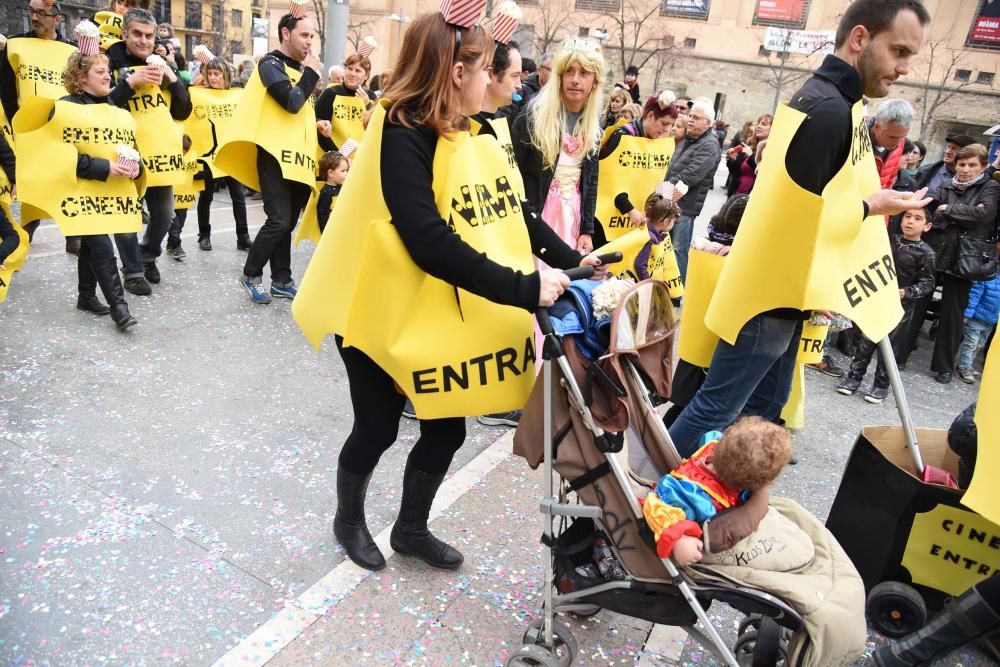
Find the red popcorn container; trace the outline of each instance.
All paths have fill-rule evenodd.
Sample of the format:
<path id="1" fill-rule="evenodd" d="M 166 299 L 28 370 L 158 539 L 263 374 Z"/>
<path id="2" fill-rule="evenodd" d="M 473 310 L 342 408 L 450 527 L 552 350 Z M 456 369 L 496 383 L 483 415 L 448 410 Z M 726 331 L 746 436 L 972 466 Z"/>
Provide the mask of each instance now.
<path id="1" fill-rule="evenodd" d="M 518 24 L 518 20 L 506 14 L 498 14 L 493 22 L 492 33 L 494 40 L 503 44 L 507 44 L 513 36 Z"/>
<path id="2" fill-rule="evenodd" d="M 442 0 L 441 6 L 440 10 L 446 22 L 452 25 L 464 28 L 470 28 L 477 24 L 484 9 L 486 4 L 486 0 Z"/>
<path id="3" fill-rule="evenodd" d="M 306 6 L 303 2 L 302 4 L 292 1 L 289 5 L 289 13 L 292 17 L 296 18 L 300 18 L 305 15 Z"/>
<path id="4" fill-rule="evenodd" d="M 139 156 L 137 151 L 130 147 L 124 146 L 119 146 L 116 150 L 116 162 L 123 170 L 134 178 L 138 175 L 139 167 Z"/>

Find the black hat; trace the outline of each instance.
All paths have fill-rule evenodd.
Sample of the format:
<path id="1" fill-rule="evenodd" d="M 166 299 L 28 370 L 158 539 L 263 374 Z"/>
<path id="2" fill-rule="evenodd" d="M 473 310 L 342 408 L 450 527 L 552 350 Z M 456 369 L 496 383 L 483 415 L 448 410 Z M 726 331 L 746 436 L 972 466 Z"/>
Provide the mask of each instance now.
<path id="1" fill-rule="evenodd" d="M 947 136 L 946 141 L 948 143 L 952 143 L 961 148 L 963 148 L 972 144 L 977 143 L 976 139 L 969 135 L 965 134 L 955 134 Z"/>

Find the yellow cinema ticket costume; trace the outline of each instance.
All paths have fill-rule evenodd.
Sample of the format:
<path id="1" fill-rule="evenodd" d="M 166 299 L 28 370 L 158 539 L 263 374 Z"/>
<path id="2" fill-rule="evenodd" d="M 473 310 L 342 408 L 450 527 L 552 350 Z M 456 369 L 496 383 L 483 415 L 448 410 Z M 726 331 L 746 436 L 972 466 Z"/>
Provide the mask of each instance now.
<path id="1" fill-rule="evenodd" d="M 381 195 L 381 142 L 387 102 L 383 101 L 373 115 L 363 144 L 291 308 L 307 339 L 317 347 L 330 332 L 344 336 L 344 345 L 359 348 L 389 374 L 412 401 L 420 419 L 475 415 L 519 408 L 524 406 L 535 378 L 533 325 L 530 314 L 523 309 L 496 304 L 431 276 L 416 266 L 396 231 Z M 505 155 L 491 137 L 460 133 L 438 139 L 434 157 L 432 190 L 441 216 L 462 240 L 499 263 L 527 274 L 534 270 L 524 214 L 507 176 L 509 168 Z"/>
<path id="2" fill-rule="evenodd" d="M 228 175 L 215 164 L 215 156 L 220 146 L 221 139 L 229 125 L 234 119 L 238 105 L 243 95 L 243 89 L 216 90 L 204 87 L 190 87 L 189 91 L 193 109 L 191 114 L 183 123 L 184 132 L 192 139 L 192 147 L 198 157 L 206 162 L 211 170 L 213 178 L 220 178 Z"/>
<path id="3" fill-rule="evenodd" d="M 248 187 L 260 191 L 257 158 L 258 147 L 271 155 L 279 163 L 284 178 L 315 189 L 318 145 L 314 105 L 307 103 L 295 114 L 288 113 L 267 91 L 259 78 L 259 69 L 255 68 L 238 103 L 234 117 L 224 129 L 214 163 L 220 169 Z M 285 65 L 285 70 L 293 86 L 300 80 L 302 73 Z"/>
<path id="4" fill-rule="evenodd" d="M 141 229 L 141 197 L 145 190 L 144 179 L 110 177 L 105 181 L 77 178 L 76 171 L 79 153 L 115 162 L 117 158 L 116 149 L 120 145 L 134 147 L 136 140 L 135 121 L 126 111 L 107 104 L 81 104 L 35 98 L 22 107 L 15 120 L 14 127 L 18 150 L 17 173 L 18 195 L 22 203 L 22 220 L 52 218 L 65 236 L 136 232 Z"/>
<path id="5" fill-rule="evenodd" d="M 621 193 L 627 193 L 630 201 L 641 211 L 646 200 L 664 180 L 675 147 L 673 138 L 652 139 L 631 135 L 624 131 L 618 145 L 613 152 L 600 161 L 599 169 L 596 217 L 603 226 L 607 240 L 612 241 L 635 229 L 628 214 L 623 214 L 615 207 L 615 198 Z M 621 126 L 606 130 L 604 140 L 608 141 L 608 137 Z"/>
<path id="6" fill-rule="evenodd" d="M 126 110 L 134 117 L 139 150 L 145 167 L 148 187 L 173 186 L 182 185 L 187 178 L 183 157 L 182 126 L 173 119 L 170 112 L 171 94 L 164 76 L 163 85 L 144 84 L 137 89 L 127 103 Z M 130 68 L 138 72 L 143 66 Z"/>
<path id="7" fill-rule="evenodd" d="M 996 482 L 1000 473 L 1000 450 L 995 446 L 978 448 L 975 473 L 968 489 L 963 498 L 964 504 L 995 524 L 1000 525 L 1000 486 Z M 997 443 L 1000 438 L 1000 412 L 996 409 L 1000 404 L 1000 354 L 998 347 L 992 346 L 988 353 L 982 378 L 977 411 L 975 417 L 980 443 Z"/>
<path id="8" fill-rule="evenodd" d="M 304 209 L 301 221 L 296 232 L 293 242 L 296 246 L 304 239 L 310 240 L 315 244 L 319 243 L 322 233 L 320 229 L 317 209 L 319 196 L 325 182 L 317 182 Z M 331 203 L 331 219 L 333 208 L 336 204 L 338 197 L 333 197 Z"/>
<path id="9" fill-rule="evenodd" d="M 105 51 L 116 42 L 121 41 L 121 31 L 123 27 L 124 16 L 112 11 L 104 10 L 96 14 L 93 21 L 98 25 L 101 51 Z"/>
<path id="10" fill-rule="evenodd" d="M 360 98 L 355 96 L 335 95 L 332 104 L 331 126 L 332 130 L 330 138 L 338 149 L 350 138 L 360 145 L 365 133 L 365 128 L 363 122 L 363 118 L 366 111 L 364 103 Z"/>
<path id="11" fill-rule="evenodd" d="M 64 97 L 67 93 L 62 80 L 62 75 L 69 57 L 76 49 L 73 45 L 57 40 L 40 39 L 31 37 L 18 37 L 9 39 L 6 48 L 6 54 L 15 75 L 19 108 L 23 107 L 28 100 L 38 97 L 54 100 Z"/>
<path id="12" fill-rule="evenodd" d="M 198 194 L 205 189 L 205 179 L 194 179 L 195 175 L 203 170 L 204 165 L 192 147 L 184 156 L 184 160 L 186 179 L 184 183 L 173 187 L 174 205 L 175 210 L 180 209 L 189 209 L 197 203 Z"/>
<path id="13" fill-rule="evenodd" d="M 795 184 L 784 167 L 789 144 L 806 115 L 785 105 L 778 109 L 753 192 L 706 316 L 706 324 L 724 340 L 734 343 L 741 328 L 755 315 L 775 308 L 826 309 L 848 316 L 868 339 L 878 341 L 890 333 L 903 315 L 884 217 L 876 216 L 863 217 L 863 198 L 881 189 L 861 105 L 859 101 L 852 109 L 854 129 L 848 159 L 818 197 Z"/>
<path id="14" fill-rule="evenodd" d="M 509 169 L 508 176 L 515 192 L 521 201 L 527 200 L 522 176 L 516 161 L 512 139 L 508 122 L 506 118 L 500 117 L 487 120 L 496 136 L 496 140 L 506 155 Z M 477 136 L 481 133 L 481 125 L 476 119 L 470 119 L 473 134 Z"/>
<path id="15" fill-rule="evenodd" d="M 615 276 L 638 282 L 640 278 L 635 267 L 637 257 L 645 245 L 651 241 L 650 235 L 646 228 L 635 228 L 595 251 L 591 255 L 599 255 L 621 251 L 623 258 L 621 262 L 609 265 L 609 269 Z M 673 298 L 679 298 L 685 295 L 675 252 L 668 232 L 660 243 L 651 245 L 647 265 L 648 277 L 665 282 L 668 287 L 669 295 Z"/>
<path id="16" fill-rule="evenodd" d="M 2 262 L 4 268 L 0 270 L 0 303 L 4 303 L 14 273 L 22 268 L 28 253 L 29 245 L 28 235 L 13 217 L 10 210 L 10 199 L 0 196 L 0 205 L 20 240 L 18 247 Z M 5 174 L 2 179 L 7 180 Z M 4 174 L 0 169 L 0 175 Z"/>
<path id="17" fill-rule="evenodd" d="M 824 344 L 829 329 L 828 325 L 815 325 L 804 323 L 796 359 L 796 366 L 788 400 L 783 408 L 780 417 L 785 420 L 785 426 L 791 429 L 799 429 L 805 425 L 805 364 L 821 363 L 824 353 Z"/>

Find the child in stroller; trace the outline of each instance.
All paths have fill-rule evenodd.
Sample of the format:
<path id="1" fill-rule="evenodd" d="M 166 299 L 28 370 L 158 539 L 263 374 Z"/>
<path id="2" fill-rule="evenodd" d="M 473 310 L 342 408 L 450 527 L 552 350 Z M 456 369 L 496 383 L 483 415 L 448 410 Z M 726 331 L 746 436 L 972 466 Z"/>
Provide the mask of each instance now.
<path id="1" fill-rule="evenodd" d="M 791 439 L 787 430 L 757 417 L 747 417 L 728 427 L 724 434 L 714 431 L 705 435 L 700 449 L 671 472 L 662 477 L 643 502 L 643 514 L 655 537 L 658 555 L 662 558 L 673 557 L 679 565 L 690 565 L 703 559 L 702 524 L 709 522 L 720 512 L 744 503 L 750 495 L 769 487 L 789 461 L 792 452 Z M 757 530 L 758 520 L 751 528 Z"/>

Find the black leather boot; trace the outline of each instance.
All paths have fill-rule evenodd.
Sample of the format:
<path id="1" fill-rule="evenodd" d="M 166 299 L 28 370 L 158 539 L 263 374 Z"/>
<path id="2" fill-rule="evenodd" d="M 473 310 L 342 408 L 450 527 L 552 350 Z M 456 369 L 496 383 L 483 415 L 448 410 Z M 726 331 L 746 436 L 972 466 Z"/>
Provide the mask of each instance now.
<path id="1" fill-rule="evenodd" d="M 333 525 L 334 533 L 337 540 L 343 547 L 352 561 L 359 566 L 371 570 L 379 570 L 385 567 L 386 563 L 384 556 L 374 541 L 366 525 L 364 509 L 364 501 L 372 474 L 359 475 L 346 470 L 338 465 L 337 478 L 337 489 L 338 505 Z"/>
<path id="2" fill-rule="evenodd" d="M 110 306 L 110 314 L 118 329 L 123 330 L 135 325 L 137 321 L 130 313 L 124 297 L 124 289 L 117 268 L 115 257 L 111 256 L 94 262 L 93 267 L 97 282 Z"/>
<path id="3" fill-rule="evenodd" d="M 404 472 L 402 497 L 400 513 L 390 535 L 390 543 L 394 551 L 404 554 L 417 556 L 433 567 L 445 569 L 454 569 L 459 567 L 465 559 L 459 551 L 432 535 L 428 527 L 428 519 L 432 503 L 440 486 L 444 479 L 445 474 L 430 474 L 417 469 L 408 461 Z"/>
<path id="4" fill-rule="evenodd" d="M 100 302 L 96 295 L 97 280 L 91 264 L 91 258 L 87 248 L 82 248 L 78 255 L 77 261 L 78 267 L 78 299 L 76 307 L 81 310 L 93 313 L 97 315 L 107 315 L 111 308 Z"/>
<path id="5" fill-rule="evenodd" d="M 879 648 L 873 656 L 878 667 L 913 667 L 917 665 L 929 665 L 936 659 L 962 646 L 996 632 L 1000 623 L 1000 617 L 987 603 L 974 587 L 958 597 L 948 600 L 943 610 L 919 630 L 891 645 Z"/>

